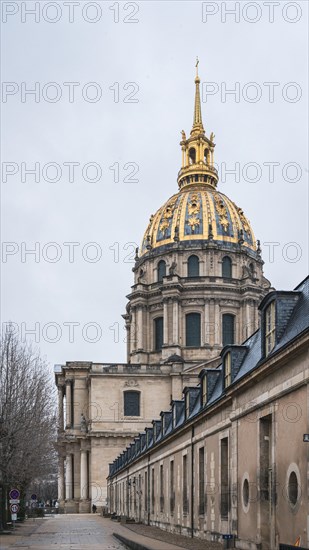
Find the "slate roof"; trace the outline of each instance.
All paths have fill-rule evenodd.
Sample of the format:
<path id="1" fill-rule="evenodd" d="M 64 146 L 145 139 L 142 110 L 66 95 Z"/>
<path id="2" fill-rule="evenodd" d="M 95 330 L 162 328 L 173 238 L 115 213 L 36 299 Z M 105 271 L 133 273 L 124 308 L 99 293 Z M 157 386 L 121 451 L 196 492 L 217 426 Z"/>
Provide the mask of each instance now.
<path id="1" fill-rule="evenodd" d="M 275 355 L 299 337 L 305 332 L 309 330 L 309 276 L 304 280 L 291 292 L 286 292 L 274 291 L 268 294 L 263 300 L 260 307 L 263 311 L 263 304 L 267 304 L 271 298 L 279 297 L 284 304 L 284 299 L 295 300 L 291 313 L 286 316 L 286 325 L 282 335 L 269 355 L 265 358 L 262 353 L 262 331 L 260 328 L 246 340 L 241 346 L 247 349 L 239 369 L 231 385 L 236 385 L 238 381 L 256 369 L 267 360 Z M 188 421 L 200 414 L 225 395 L 225 391 L 223 387 L 223 368 L 221 363 L 215 370 L 220 372 L 212 392 L 205 406 L 202 406 L 201 399 L 201 384 L 198 384 L 200 391 L 197 395 L 188 418 L 186 419 L 184 399 L 182 410 L 177 421 L 173 426 L 173 419 L 169 419 L 164 436 L 162 433 L 162 425 L 155 443 L 152 438 L 144 448 L 133 454 L 132 458 L 124 462 L 124 457 L 119 461 L 119 456 L 110 466 L 110 476 L 112 476 L 129 463 L 132 462 L 149 449 L 178 430 Z M 227 349 L 232 350 L 240 347 L 231 345 L 224 348 L 222 353 L 224 354 Z M 196 387 L 192 388 L 185 388 L 186 393 L 192 391 L 193 396 L 196 391 Z"/>

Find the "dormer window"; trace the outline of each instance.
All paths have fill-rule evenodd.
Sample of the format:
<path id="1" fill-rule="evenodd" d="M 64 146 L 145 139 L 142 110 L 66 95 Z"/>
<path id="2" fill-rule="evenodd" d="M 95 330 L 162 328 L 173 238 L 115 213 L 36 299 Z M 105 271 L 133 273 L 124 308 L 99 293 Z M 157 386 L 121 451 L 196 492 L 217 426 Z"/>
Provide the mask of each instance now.
<path id="1" fill-rule="evenodd" d="M 190 397 L 189 392 L 187 392 L 186 397 L 185 403 L 186 405 L 186 419 L 190 418 L 189 417 L 190 411 Z"/>
<path id="2" fill-rule="evenodd" d="M 205 406 L 207 401 L 207 378 L 206 374 L 205 374 L 202 380 L 202 406 Z"/>
<path id="3" fill-rule="evenodd" d="M 225 355 L 224 364 L 224 387 L 227 388 L 231 383 L 231 353 L 229 352 Z"/>
<path id="4" fill-rule="evenodd" d="M 265 312 L 265 355 L 267 356 L 273 349 L 275 345 L 275 301 L 272 301 L 266 309 Z"/>
<path id="5" fill-rule="evenodd" d="M 175 427 L 177 420 L 176 407 L 174 404 L 173 411 L 173 427 Z"/>

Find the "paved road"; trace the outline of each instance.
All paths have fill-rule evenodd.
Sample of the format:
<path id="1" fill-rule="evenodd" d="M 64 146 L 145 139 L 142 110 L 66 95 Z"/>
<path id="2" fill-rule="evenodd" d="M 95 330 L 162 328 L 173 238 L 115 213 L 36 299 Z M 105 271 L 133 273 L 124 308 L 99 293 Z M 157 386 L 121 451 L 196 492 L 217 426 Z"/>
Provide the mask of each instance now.
<path id="1" fill-rule="evenodd" d="M 89 514 L 72 514 L 68 515 L 60 515 L 44 519 L 36 530 L 28 535 L 24 535 L 21 527 L 17 536 L 13 535 L 1 537 L 0 549 L 21 550 L 89 550 L 90 548 L 94 550 L 124 550 L 124 546 L 112 536 L 113 528 L 112 522 L 103 518 Z"/>

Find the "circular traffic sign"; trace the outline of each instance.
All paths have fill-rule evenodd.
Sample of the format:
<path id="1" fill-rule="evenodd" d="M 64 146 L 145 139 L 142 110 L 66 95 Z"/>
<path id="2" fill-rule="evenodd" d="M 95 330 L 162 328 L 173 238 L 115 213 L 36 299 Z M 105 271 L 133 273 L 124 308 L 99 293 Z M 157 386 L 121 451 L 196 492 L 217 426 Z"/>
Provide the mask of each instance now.
<path id="1" fill-rule="evenodd" d="M 19 505 L 17 504 L 11 504 L 11 512 L 13 513 L 17 513 L 19 510 Z"/>
<path id="2" fill-rule="evenodd" d="M 9 494 L 10 498 L 14 500 L 19 498 L 20 496 L 20 491 L 17 489 L 12 489 Z"/>
<path id="3" fill-rule="evenodd" d="M 37 498 L 37 495 L 36 494 L 32 494 L 31 496 L 31 500 L 35 500 L 36 502 Z"/>

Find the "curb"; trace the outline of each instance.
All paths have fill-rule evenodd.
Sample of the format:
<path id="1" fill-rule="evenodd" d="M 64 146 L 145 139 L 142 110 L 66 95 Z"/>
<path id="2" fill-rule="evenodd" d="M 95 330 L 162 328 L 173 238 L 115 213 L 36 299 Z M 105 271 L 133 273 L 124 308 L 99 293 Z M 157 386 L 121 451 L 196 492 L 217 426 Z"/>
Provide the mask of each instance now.
<path id="1" fill-rule="evenodd" d="M 129 548 L 133 550 L 152 550 L 151 548 L 142 544 L 136 542 L 130 539 L 128 539 L 114 532 L 113 535 L 114 537 L 124 544 Z"/>

